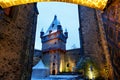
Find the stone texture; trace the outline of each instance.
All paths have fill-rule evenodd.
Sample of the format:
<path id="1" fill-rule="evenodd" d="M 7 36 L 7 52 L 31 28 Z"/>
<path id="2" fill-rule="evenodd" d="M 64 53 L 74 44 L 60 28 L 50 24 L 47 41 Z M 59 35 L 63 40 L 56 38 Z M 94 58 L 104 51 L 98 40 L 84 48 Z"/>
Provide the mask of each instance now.
<path id="1" fill-rule="evenodd" d="M 95 9 L 87 8 L 88 7 L 79 6 L 80 14 L 79 12 L 80 18 L 80 26 L 82 29 L 81 28 L 83 38 L 83 42 L 84 54 L 88 56 L 98 57 L 98 56 L 102 51 L 98 43 L 99 39 L 98 32 L 99 34 L 98 29 L 98 25 L 96 16 L 96 12 Z"/>
<path id="2" fill-rule="evenodd" d="M 120 31 L 120 2 L 119 0 L 115 0 L 110 6 L 109 4 L 109 7 L 105 9 L 105 10 L 102 14 L 103 22 L 106 35 L 108 46 L 110 58 L 113 69 L 114 76 L 114 80 L 119 80 L 120 78 L 120 66 L 119 68 L 120 64 L 120 33 L 119 35 Z"/>
<path id="3" fill-rule="evenodd" d="M 79 60 L 81 55 L 80 56 L 81 52 L 81 50 L 82 49 L 79 48 L 75 49 L 67 50 L 65 56 L 65 64 L 66 62 L 65 67 L 67 70 L 67 65 L 69 64 L 68 70 L 66 71 L 71 72 L 73 72 Z"/>
<path id="4" fill-rule="evenodd" d="M 42 51 L 40 50 L 35 49 L 34 51 L 33 60 L 33 66 L 37 64 L 39 61 L 40 59 L 41 61 L 43 54 L 42 56 Z"/>
<path id="5" fill-rule="evenodd" d="M 66 71 L 64 72 L 72 72 L 73 70 L 76 66 L 80 58 L 81 50 L 80 48 L 76 48 L 78 49 L 73 49 L 67 50 L 65 54 L 64 55 L 65 59 L 64 62 L 65 65 L 64 66 L 65 70 L 62 72 Z M 34 65 L 38 63 L 40 59 L 43 59 L 44 57 L 43 55 L 45 54 L 41 52 L 43 51 L 39 50 L 35 50 L 34 54 L 33 61 L 34 64 L 32 65 Z M 69 66 L 67 69 L 67 64 L 69 64 Z M 50 58 L 48 57 L 47 60 L 49 61 L 46 62 L 50 61 L 48 59 Z M 47 57 L 48 56 L 49 56 L 48 54 Z M 45 59 L 46 59 L 47 58 L 45 58 Z"/>
<path id="6" fill-rule="evenodd" d="M 36 28 L 37 14 L 35 11 L 35 4 L 27 4 L 25 5 L 17 6 L 13 7 L 14 12 L 13 15 L 12 13 L 13 17 L 10 17 L 3 14 L 0 17 L 1 17 L 0 20 L 0 80 L 26 80 L 30 79 L 31 73 L 32 58 L 34 46 L 35 32 Z"/>
<path id="7" fill-rule="evenodd" d="M 105 74 L 104 72 L 103 74 L 104 68 L 104 61 L 106 60 L 103 60 L 103 55 L 104 51 L 103 50 L 103 46 L 101 42 L 101 33 L 99 29 L 99 23 L 97 18 L 97 14 L 95 9 L 90 8 L 82 6 L 80 6 L 78 7 L 79 13 L 80 26 L 79 30 L 82 32 L 80 32 L 82 39 L 81 38 L 82 43 L 81 47 L 83 50 L 83 54 L 81 55 L 85 58 L 90 57 L 94 62 L 97 66 L 99 70 L 99 72 L 98 72 L 101 76 L 106 77 Z"/>

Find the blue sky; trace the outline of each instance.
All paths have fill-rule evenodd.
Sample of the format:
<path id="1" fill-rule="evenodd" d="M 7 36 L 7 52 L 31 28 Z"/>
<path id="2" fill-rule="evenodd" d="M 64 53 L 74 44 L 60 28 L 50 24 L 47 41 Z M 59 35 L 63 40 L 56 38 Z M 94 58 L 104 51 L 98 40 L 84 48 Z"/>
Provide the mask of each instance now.
<path id="1" fill-rule="evenodd" d="M 69 49 L 75 48 L 79 48 L 80 47 L 79 40 L 79 35 L 78 30 L 79 26 L 78 15 L 78 6 L 74 4 L 59 2 L 41 2 L 37 4 L 38 10 L 39 12 L 37 24 L 36 36 L 35 43 L 35 49 L 37 49 L 41 50 L 41 47 L 42 43 L 41 45 L 40 32 L 43 27 L 43 31 L 46 32 L 54 18 L 54 15 L 57 15 L 57 17 L 61 24 L 64 32 L 66 28 L 68 32 L 68 37 L 66 47 L 67 51 Z"/>

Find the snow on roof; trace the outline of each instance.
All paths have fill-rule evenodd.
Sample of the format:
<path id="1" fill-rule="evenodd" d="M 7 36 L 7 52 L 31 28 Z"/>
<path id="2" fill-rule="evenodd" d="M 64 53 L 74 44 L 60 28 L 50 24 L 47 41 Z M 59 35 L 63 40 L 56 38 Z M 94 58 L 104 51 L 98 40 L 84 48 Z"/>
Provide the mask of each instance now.
<path id="1" fill-rule="evenodd" d="M 58 20 L 56 15 L 55 14 L 54 19 L 51 24 L 47 31 L 44 35 L 46 35 L 56 32 L 58 28 L 58 25 L 61 25 L 59 20 Z M 62 26 L 61 29 L 62 31 Z"/>
<path id="2" fill-rule="evenodd" d="M 48 67 L 45 67 L 45 66 L 42 61 L 41 59 L 38 63 L 37 65 L 36 63 L 35 67 L 34 65 L 32 69 L 48 69 Z"/>

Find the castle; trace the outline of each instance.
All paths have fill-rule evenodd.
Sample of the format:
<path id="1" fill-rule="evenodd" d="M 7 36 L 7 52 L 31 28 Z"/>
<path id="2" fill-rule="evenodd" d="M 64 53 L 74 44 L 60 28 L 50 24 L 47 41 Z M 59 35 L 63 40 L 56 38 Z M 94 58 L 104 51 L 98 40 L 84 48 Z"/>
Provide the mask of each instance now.
<path id="1" fill-rule="evenodd" d="M 34 4 L 28 4 L 10 7 L 4 9 L 0 7 L 0 58 L 0 79 L 3 80 L 29 80 L 31 76 L 32 58 L 33 58 L 34 48 L 35 36 L 37 20 L 38 11 L 37 10 L 36 3 L 32 3 Z M 120 38 L 120 1 L 118 0 L 108 0 L 108 1 L 107 5 L 103 11 L 99 11 L 91 8 L 85 7 L 79 5 L 78 7 L 79 15 L 79 23 L 81 27 L 79 28 L 80 34 L 79 32 L 80 37 L 81 49 L 83 54 L 86 55 L 91 58 L 98 64 L 101 69 L 97 72 L 100 72 L 102 76 L 106 78 L 107 79 L 115 80 L 119 80 L 120 78 L 120 66 Z M 70 59 L 72 58 L 69 55 Z M 71 49 L 70 54 L 72 51 Z"/>
<path id="2" fill-rule="evenodd" d="M 42 30 L 40 36 L 41 37 L 42 45 L 42 57 L 41 55 L 44 64 L 48 67 L 50 68 L 50 74 L 57 74 L 61 72 L 73 72 L 73 68 L 77 65 L 76 64 L 78 61 L 80 57 L 80 48 L 76 50 L 77 49 L 72 50 L 72 53 L 70 50 L 69 53 L 66 49 L 66 45 L 68 36 L 68 34 L 67 30 L 63 33 L 62 25 L 61 25 L 59 20 L 58 20 L 56 15 L 55 15 L 53 20 L 50 26 L 46 32 L 45 34 Z M 74 52 L 76 53 L 73 53 Z"/>

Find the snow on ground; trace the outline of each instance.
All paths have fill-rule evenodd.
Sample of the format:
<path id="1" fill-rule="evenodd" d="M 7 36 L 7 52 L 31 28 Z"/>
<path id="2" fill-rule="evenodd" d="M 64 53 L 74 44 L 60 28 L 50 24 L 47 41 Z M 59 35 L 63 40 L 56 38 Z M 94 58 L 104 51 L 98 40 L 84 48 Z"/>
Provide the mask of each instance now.
<path id="1" fill-rule="evenodd" d="M 51 75 L 48 77 L 55 78 L 74 78 L 79 76 L 77 75 Z"/>
<path id="2" fill-rule="evenodd" d="M 30 80 L 84 80 L 82 79 L 78 79 L 79 76 L 77 75 L 50 75 L 50 76 L 43 78 L 37 79 L 33 78 Z"/>

